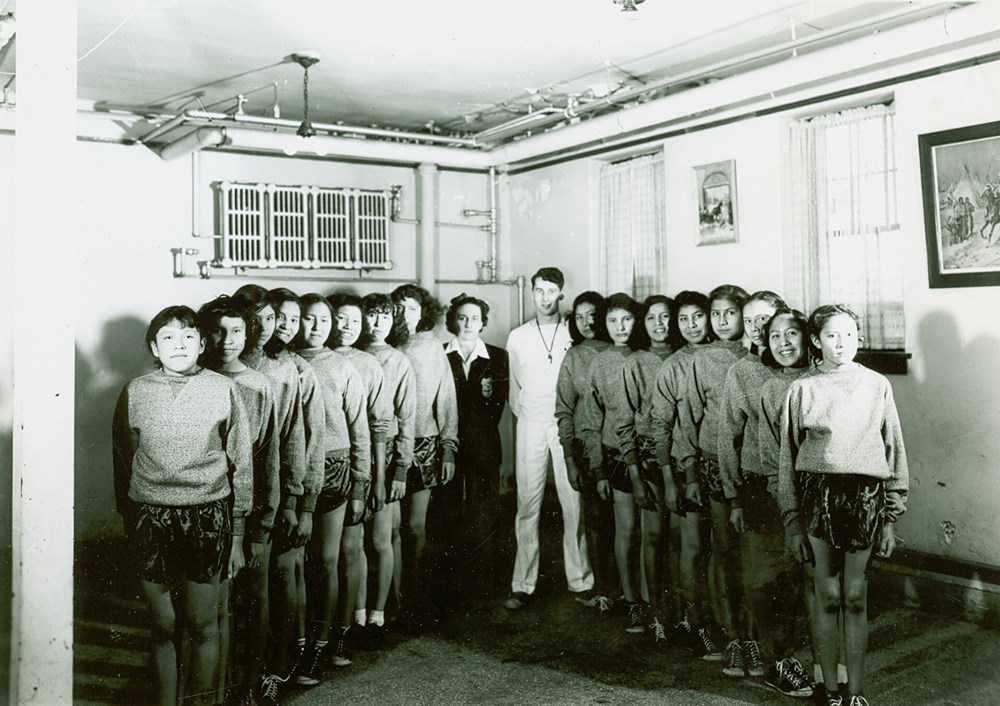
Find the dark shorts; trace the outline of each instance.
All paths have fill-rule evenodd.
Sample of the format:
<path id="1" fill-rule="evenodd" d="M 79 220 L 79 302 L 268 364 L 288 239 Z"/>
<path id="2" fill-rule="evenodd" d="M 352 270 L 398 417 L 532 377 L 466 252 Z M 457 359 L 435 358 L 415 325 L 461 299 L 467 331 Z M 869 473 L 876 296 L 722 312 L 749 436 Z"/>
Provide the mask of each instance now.
<path id="1" fill-rule="evenodd" d="M 430 437 L 416 437 L 414 444 L 413 463 L 409 470 L 407 478 L 407 495 L 421 491 L 434 488 L 439 484 L 442 458 L 440 441 L 438 436 Z"/>
<path id="2" fill-rule="evenodd" d="M 776 498 L 768 490 L 768 476 L 750 472 L 745 474 L 744 484 L 739 488 L 739 494 L 743 509 L 744 521 L 750 533 L 784 536 L 784 526 Z"/>
<path id="3" fill-rule="evenodd" d="M 702 487 L 709 498 L 718 502 L 725 502 L 726 498 L 723 489 L 720 466 L 717 457 L 713 455 L 703 454 L 698 461 L 696 466 Z"/>
<path id="4" fill-rule="evenodd" d="M 337 509 L 347 502 L 351 482 L 350 473 L 350 460 L 348 456 L 327 456 L 324 463 L 324 481 L 316 503 L 316 513 L 326 513 Z"/>
<path id="5" fill-rule="evenodd" d="M 671 458 L 670 462 L 673 473 L 674 480 L 677 487 L 678 499 L 678 515 L 697 514 L 705 514 L 706 508 L 700 506 L 686 498 L 686 490 L 688 483 L 688 474 L 682 469 L 678 465 L 675 459 Z"/>
<path id="6" fill-rule="evenodd" d="M 621 456 L 618 450 L 607 447 L 603 447 L 603 469 L 606 477 L 613 489 L 623 493 L 632 494 L 632 486 L 628 468 Z"/>
<path id="7" fill-rule="evenodd" d="M 272 543 L 272 555 L 279 555 L 295 549 L 293 537 L 289 534 L 287 527 L 281 518 L 282 510 L 279 509 L 275 519 L 275 525 L 270 534 L 270 539 Z"/>
<path id="8" fill-rule="evenodd" d="M 370 480 L 363 483 L 363 495 L 365 502 L 364 508 L 361 514 L 356 516 L 351 512 L 350 508 L 346 511 L 344 522 L 345 526 L 356 526 L 362 524 L 374 516 L 374 499 L 371 490 L 372 484 Z"/>
<path id="9" fill-rule="evenodd" d="M 172 585 L 184 580 L 200 583 L 209 583 L 220 575 L 228 559 L 232 540 L 232 517 L 230 500 L 226 498 L 202 505 L 178 507 L 138 504 L 136 522 L 130 537 L 140 576 L 143 580 L 163 585 Z"/>
<path id="10" fill-rule="evenodd" d="M 655 441 L 650 437 L 639 435 L 637 438 L 637 449 L 639 460 L 640 475 L 646 483 L 650 483 L 660 488 L 664 487 L 663 475 L 656 458 Z"/>
<path id="11" fill-rule="evenodd" d="M 881 480 L 863 475 L 839 475 L 805 472 L 798 472 L 796 478 L 803 516 L 808 534 L 821 540 L 834 549 L 845 551 L 860 551 L 868 548 L 876 541 L 882 525 L 885 508 L 884 488 Z"/>

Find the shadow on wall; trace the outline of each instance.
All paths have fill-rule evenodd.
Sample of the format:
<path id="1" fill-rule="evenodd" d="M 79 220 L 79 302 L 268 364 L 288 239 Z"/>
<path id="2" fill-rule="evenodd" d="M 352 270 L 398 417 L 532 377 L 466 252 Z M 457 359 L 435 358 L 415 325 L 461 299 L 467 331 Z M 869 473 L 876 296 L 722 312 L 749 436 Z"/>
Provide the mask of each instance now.
<path id="1" fill-rule="evenodd" d="M 923 375 L 909 386 L 899 385 L 902 391 L 912 389 L 912 399 L 899 400 L 904 432 L 908 439 L 908 458 L 911 475 L 911 508 L 920 519 L 911 520 L 934 538 L 922 534 L 920 545 L 911 547 L 920 551 L 981 561 L 1000 567 L 1000 552 L 996 544 L 996 500 L 993 491 L 1000 483 L 995 462 L 1000 445 L 996 430 L 1000 427 L 1000 377 L 997 373 L 1000 357 L 1000 341 L 990 336 L 979 336 L 963 346 L 957 321 L 948 311 L 933 311 L 919 322 L 917 341 L 923 360 Z"/>
<path id="2" fill-rule="evenodd" d="M 75 465 L 75 530 L 78 541 L 118 533 L 120 529 L 114 498 L 111 443 L 111 424 L 116 403 L 123 387 L 130 379 L 152 371 L 151 357 L 143 343 L 147 323 L 131 316 L 107 322 L 102 330 L 99 343 L 91 358 L 76 348 Z"/>

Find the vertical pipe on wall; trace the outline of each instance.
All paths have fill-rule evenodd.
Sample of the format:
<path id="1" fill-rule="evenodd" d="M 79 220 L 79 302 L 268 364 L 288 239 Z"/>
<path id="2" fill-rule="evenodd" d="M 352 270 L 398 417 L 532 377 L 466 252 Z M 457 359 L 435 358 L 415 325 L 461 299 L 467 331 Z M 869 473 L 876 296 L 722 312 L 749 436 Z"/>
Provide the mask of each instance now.
<path id="1" fill-rule="evenodd" d="M 435 272 L 436 268 L 436 237 L 437 205 L 436 180 L 438 169 L 435 164 L 423 163 L 418 166 L 418 181 L 420 206 L 419 245 L 418 261 L 419 260 L 418 277 L 420 286 L 433 294 L 436 294 Z"/>

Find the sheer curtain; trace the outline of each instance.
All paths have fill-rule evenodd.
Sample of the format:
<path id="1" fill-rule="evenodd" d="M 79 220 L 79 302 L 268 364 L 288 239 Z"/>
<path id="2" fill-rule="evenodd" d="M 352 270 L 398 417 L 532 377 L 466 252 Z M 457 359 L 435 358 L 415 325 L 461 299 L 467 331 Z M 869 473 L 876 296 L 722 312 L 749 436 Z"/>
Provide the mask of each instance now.
<path id="1" fill-rule="evenodd" d="M 663 293 L 665 285 L 664 233 L 664 171 L 662 154 L 656 154 L 633 158 L 625 161 L 605 165 L 600 172 L 600 258 L 602 278 L 602 292 L 606 294 L 623 291 L 640 301 L 653 293 Z"/>
<path id="2" fill-rule="evenodd" d="M 864 347 L 875 349 L 901 349 L 904 344 L 902 261 L 902 241 L 896 209 L 896 170 L 894 144 L 894 112 L 891 106 L 875 105 L 793 122 L 789 132 L 790 212 L 792 238 L 791 267 L 787 280 L 790 292 L 806 313 L 822 304 L 845 303 L 863 318 Z"/>

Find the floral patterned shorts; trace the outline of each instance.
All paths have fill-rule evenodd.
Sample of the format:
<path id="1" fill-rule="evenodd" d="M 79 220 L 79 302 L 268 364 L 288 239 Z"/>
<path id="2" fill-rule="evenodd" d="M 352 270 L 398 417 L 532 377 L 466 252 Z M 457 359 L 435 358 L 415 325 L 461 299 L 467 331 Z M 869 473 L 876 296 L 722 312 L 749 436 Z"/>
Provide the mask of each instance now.
<path id="1" fill-rule="evenodd" d="M 207 584 L 219 576 L 228 558 L 232 540 L 231 500 L 227 498 L 196 506 L 160 506 L 139 504 L 134 529 L 130 536 L 142 580 L 163 585 L 172 585 L 182 580 Z"/>
<path id="2" fill-rule="evenodd" d="M 822 540 L 833 549 L 845 551 L 860 551 L 872 546 L 878 536 L 882 525 L 885 508 L 885 495 L 882 480 L 862 475 L 840 475 L 806 472 L 799 472 L 795 475 L 801 502 L 802 514 L 808 534 Z"/>

